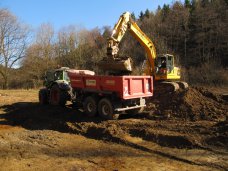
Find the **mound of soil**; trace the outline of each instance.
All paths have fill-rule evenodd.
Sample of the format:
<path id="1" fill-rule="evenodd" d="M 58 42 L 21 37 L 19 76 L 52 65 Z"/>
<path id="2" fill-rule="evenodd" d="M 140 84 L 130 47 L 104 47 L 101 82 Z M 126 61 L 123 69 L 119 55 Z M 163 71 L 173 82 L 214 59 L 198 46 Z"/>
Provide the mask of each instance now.
<path id="1" fill-rule="evenodd" d="M 209 120 L 222 121 L 226 120 L 228 113 L 227 102 L 219 95 L 215 94 L 204 88 L 192 87 L 194 88 L 190 88 L 186 91 L 181 91 L 173 93 L 167 94 L 163 94 L 158 96 L 154 96 L 152 100 L 150 101 L 149 108 L 148 108 L 151 112 L 152 113 L 156 115 L 160 115 L 168 117 L 171 117 L 194 121 L 197 120 Z"/>

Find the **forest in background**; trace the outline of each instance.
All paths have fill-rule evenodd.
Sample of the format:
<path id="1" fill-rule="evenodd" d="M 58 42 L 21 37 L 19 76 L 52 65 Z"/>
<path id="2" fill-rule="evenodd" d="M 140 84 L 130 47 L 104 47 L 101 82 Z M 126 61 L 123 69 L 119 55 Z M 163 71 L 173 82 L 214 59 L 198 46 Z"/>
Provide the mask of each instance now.
<path id="1" fill-rule="evenodd" d="M 170 5 L 166 4 L 162 7 L 158 6 L 157 11 L 142 11 L 139 16 L 135 16 L 132 12 L 132 17 L 137 23 L 142 30 L 154 43 L 158 54 L 169 53 L 176 56 L 176 65 L 181 67 L 182 75 L 182 79 L 193 85 L 228 86 L 228 80 L 227 76 L 228 72 L 228 0 L 185 0 L 184 4 L 177 1 Z M 0 9 L 0 88 L 37 88 L 42 86 L 42 82 L 43 76 L 46 70 L 60 66 L 64 66 L 72 68 L 93 70 L 97 73 L 101 72 L 97 66 L 97 62 L 106 56 L 106 42 L 112 31 L 111 26 L 106 26 L 89 30 L 79 26 L 68 26 L 64 27 L 58 31 L 49 23 L 45 23 L 33 31 L 8 10 L 6 9 Z M 134 74 L 138 74 L 146 57 L 144 49 L 130 34 L 127 33 L 120 45 L 120 53 L 133 57 L 135 68 Z"/>

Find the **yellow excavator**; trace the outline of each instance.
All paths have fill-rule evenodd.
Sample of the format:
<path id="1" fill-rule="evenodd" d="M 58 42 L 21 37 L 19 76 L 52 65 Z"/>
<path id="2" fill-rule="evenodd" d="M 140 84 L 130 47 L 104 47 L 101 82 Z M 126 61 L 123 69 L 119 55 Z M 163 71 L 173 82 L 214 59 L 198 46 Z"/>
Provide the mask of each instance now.
<path id="1" fill-rule="evenodd" d="M 185 82 L 180 81 L 180 68 L 174 66 L 174 56 L 169 54 L 165 54 L 159 55 L 156 54 L 156 49 L 152 41 L 143 32 L 139 27 L 135 21 L 131 18 L 131 14 L 128 12 L 124 12 L 120 17 L 114 28 L 111 36 L 108 40 L 107 45 L 107 57 L 105 57 L 98 63 L 99 67 L 110 74 L 114 74 L 119 75 L 129 73 L 131 73 L 133 69 L 133 65 L 132 58 L 125 56 L 119 56 L 118 51 L 119 53 L 119 44 L 127 31 L 129 31 L 134 38 L 143 46 L 146 52 L 147 56 L 146 65 L 144 68 L 144 75 L 152 75 L 154 79 L 155 89 L 160 91 L 164 90 L 165 92 L 174 91 L 178 90 L 180 88 L 187 89 L 189 85 Z"/>

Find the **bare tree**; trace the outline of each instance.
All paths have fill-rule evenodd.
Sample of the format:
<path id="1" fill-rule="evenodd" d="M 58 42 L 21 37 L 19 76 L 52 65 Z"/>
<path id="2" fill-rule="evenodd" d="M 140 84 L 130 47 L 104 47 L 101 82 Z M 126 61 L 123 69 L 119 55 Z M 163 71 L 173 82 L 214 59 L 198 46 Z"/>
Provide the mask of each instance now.
<path id="1" fill-rule="evenodd" d="M 49 23 L 43 23 L 45 24 L 40 24 L 42 25 L 38 28 L 36 36 L 36 44 L 41 46 L 42 49 L 41 50 L 39 57 L 44 58 L 47 60 L 50 60 L 54 58 L 55 56 L 53 47 L 54 41 L 54 30 L 53 26 Z"/>
<path id="2" fill-rule="evenodd" d="M 2 76 L 3 80 L 3 88 L 6 89 L 8 88 L 9 75 L 9 71 L 24 55 L 24 51 L 25 51 L 28 34 L 28 28 L 19 22 L 16 16 L 15 16 L 9 11 L 5 9 L 0 9 L 0 75 Z"/>
<path id="3" fill-rule="evenodd" d="M 35 34 L 35 38 L 34 43 L 30 44 L 28 48 L 26 48 L 25 54 L 25 58 L 23 58 L 22 65 L 24 70 L 26 71 L 25 74 L 27 82 L 34 84 L 31 86 L 36 87 L 40 86 L 42 76 L 46 70 L 57 67 L 56 60 L 56 54 L 54 46 L 55 42 L 54 29 L 52 25 L 48 23 L 44 23 L 46 24 L 41 24 L 36 33 Z"/>
<path id="4" fill-rule="evenodd" d="M 58 54 L 58 60 L 59 64 L 70 67 L 76 67 L 77 63 L 77 62 L 75 59 L 77 54 L 76 51 L 77 46 L 78 48 L 79 42 L 79 38 L 78 33 L 79 35 L 79 29 L 75 26 L 69 26 L 61 29 L 58 33 L 58 40 L 56 44 L 56 50 Z"/>

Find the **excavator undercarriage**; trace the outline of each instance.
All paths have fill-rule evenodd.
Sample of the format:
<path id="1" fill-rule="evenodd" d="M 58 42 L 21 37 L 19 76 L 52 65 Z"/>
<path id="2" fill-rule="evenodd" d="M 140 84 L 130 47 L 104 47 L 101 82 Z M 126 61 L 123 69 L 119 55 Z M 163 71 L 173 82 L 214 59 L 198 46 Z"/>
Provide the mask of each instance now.
<path id="1" fill-rule="evenodd" d="M 171 93 L 179 91 L 184 91 L 188 89 L 188 84 L 186 82 L 180 81 L 175 81 L 171 80 L 173 81 L 156 81 L 154 84 L 154 95 L 157 96 Z"/>

